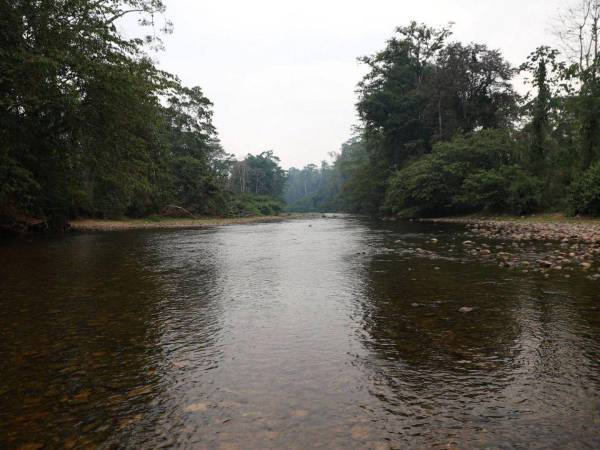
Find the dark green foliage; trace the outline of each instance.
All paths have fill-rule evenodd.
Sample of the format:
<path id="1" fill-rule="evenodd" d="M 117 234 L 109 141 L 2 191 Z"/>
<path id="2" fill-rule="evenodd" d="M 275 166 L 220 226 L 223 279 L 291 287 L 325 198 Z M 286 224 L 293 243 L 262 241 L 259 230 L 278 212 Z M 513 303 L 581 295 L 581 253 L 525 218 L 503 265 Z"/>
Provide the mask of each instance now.
<path id="1" fill-rule="evenodd" d="M 143 216 L 159 212 L 168 205 L 176 205 L 196 214 L 229 214 L 232 209 L 227 186 L 232 162 L 220 146 L 212 120 L 212 105 L 198 87 L 186 88 L 173 76 L 158 69 L 144 53 L 148 44 L 160 44 L 155 34 L 160 19 L 168 30 L 170 24 L 160 17 L 165 10 L 161 0 L 58 0 L 52 1 L 0 0 L 0 174 L 0 212 L 19 210 L 60 224 L 70 217 L 84 215 L 104 217 Z M 281 171 L 273 178 L 270 165 L 276 158 L 271 154 L 257 156 L 251 163 L 266 174 L 260 181 L 260 193 L 280 194 L 283 186 Z M 142 26 L 152 26 L 153 37 L 128 39 L 120 34 L 116 25 L 121 17 L 136 13 Z"/>
<path id="2" fill-rule="evenodd" d="M 256 195 L 264 195 L 273 197 L 279 199 L 282 195 L 286 180 L 286 176 L 285 172 L 279 165 L 280 161 L 278 157 L 274 155 L 273 151 L 266 151 L 256 155 L 248 154 L 244 160 L 233 162 L 229 182 L 229 189 L 233 192 L 239 194 L 250 193 Z"/>
<path id="3" fill-rule="evenodd" d="M 236 195 L 231 201 L 229 214 L 233 216 L 240 216 L 273 215 L 277 215 L 281 213 L 284 207 L 284 205 L 282 201 L 270 196 L 247 194 Z"/>
<path id="4" fill-rule="evenodd" d="M 539 47 L 520 68 L 532 88 L 532 94 L 522 99 L 513 91 L 512 84 L 515 71 L 503 58 L 499 51 L 488 49 L 485 45 L 450 42 L 451 30 L 433 28 L 412 22 L 408 27 L 401 27 L 380 53 L 360 59 L 370 70 L 358 86 L 359 98 L 357 108 L 362 127 L 360 136 L 342 151 L 334 165 L 340 194 L 337 203 L 342 210 L 372 214 L 435 215 L 483 212 L 525 214 L 543 210 L 564 211 L 569 203 L 576 213 L 597 214 L 598 181 L 595 163 L 600 159 L 600 59 L 592 44 L 578 63 L 565 63 L 558 51 L 548 47 Z M 584 31 L 593 45 L 600 34 L 596 26 Z"/>
<path id="5" fill-rule="evenodd" d="M 342 146 L 342 150 L 335 164 L 335 168 L 339 171 L 338 181 L 339 189 L 339 204 L 341 209 L 346 211 L 371 215 L 380 215 L 380 208 L 387 185 L 387 180 L 390 170 L 383 160 L 375 158 L 369 154 L 365 139 L 353 138 Z"/>
<path id="6" fill-rule="evenodd" d="M 168 101 L 168 106 L 164 111 L 168 124 L 168 141 L 171 152 L 169 171 L 172 175 L 171 180 L 172 192 L 177 202 L 189 210 L 199 214 L 210 215 L 226 212 L 228 197 L 225 192 L 231 162 L 219 144 L 212 121 L 212 103 L 205 97 L 199 87 L 189 89 L 181 87 Z"/>
<path id="7" fill-rule="evenodd" d="M 450 139 L 458 132 L 468 133 L 479 128 L 495 128 L 507 126 L 515 116 L 517 97 L 511 86 L 512 72 L 510 65 L 504 60 L 499 52 L 478 44 L 446 43 L 452 32 L 448 29 L 436 29 L 412 22 L 409 26 L 398 28 L 396 36 L 389 40 L 385 50 L 360 60 L 369 67 L 370 71 L 359 85 L 359 99 L 357 109 L 364 126 L 367 147 L 373 160 L 383 160 L 389 167 L 398 168 L 406 164 L 413 158 L 429 153 L 435 141 Z"/>
<path id="8" fill-rule="evenodd" d="M 399 213 L 410 210 L 412 214 L 429 215 L 454 213 L 471 209 L 473 202 L 460 201 L 464 191 L 463 184 L 473 174 L 499 168 L 514 162 L 518 151 L 518 145 L 508 133 L 500 130 L 485 130 L 466 136 L 460 136 L 449 142 L 443 142 L 436 145 L 432 152 L 397 172 L 391 177 L 386 197 L 385 209 L 393 213 Z"/>
<path id="9" fill-rule="evenodd" d="M 600 215 L 600 162 L 597 162 L 589 168 L 589 169 L 579 176 L 577 180 L 573 184 L 571 188 L 569 201 L 573 214 L 592 215 Z"/>
<path id="10" fill-rule="evenodd" d="M 229 215 L 239 215 L 243 216 L 254 215 L 277 215 L 282 211 L 284 206 L 282 198 L 284 188 L 286 181 L 286 172 L 279 166 L 280 159 L 271 151 L 266 151 L 256 155 L 249 154 L 243 161 L 232 161 L 228 183 L 228 189 L 233 195 L 230 200 L 228 211 Z"/>
<path id="11" fill-rule="evenodd" d="M 513 165 L 479 171 L 469 176 L 465 179 L 461 189 L 461 194 L 455 203 L 469 211 L 481 211 L 495 213 L 528 214 L 535 212 L 541 207 L 543 186 L 540 180 L 528 174 L 518 166 Z"/>
<path id="12" fill-rule="evenodd" d="M 142 40 L 125 40 L 116 30 L 115 21 L 134 9 L 149 15 L 163 11 L 161 1 L 71 1 L 35 2 L 24 0 L 4 1 L 0 1 L 0 50 L 0 118 L 5 159 L 20 181 L 12 184 L 12 194 L 5 193 L 4 201 L 44 216 L 65 216 L 81 210 L 111 214 L 124 211 L 132 197 L 150 193 L 153 157 L 160 145 L 155 136 L 160 113 L 159 94 L 173 84 L 173 78 L 157 70 L 142 54 Z"/>
<path id="13" fill-rule="evenodd" d="M 578 214 L 599 214 L 597 205 L 600 152 L 600 62 L 596 45 L 585 45 L 579 62 L 565 62 L 557 50 L 540 46 L 519 69 L 527 76 L 533 92 L 522 100 L 512 89 L 514 71 L 499 51 L 481 44 L 453 42 L 451 29 L 438 29 L 414 22 L 398 29 L 382 51 L 360 59 L 369 70 L 358 86 L 357 112 L 361 121 L 359 135 L 344 144 L 334 163 L 284 171 L 272 150 L 236 161 L 221 148 L 212 120 L 212 105 L 199 87 L 185 88 L 176 77 L 162 71 L 145 55 L 149 45 L 161 44 L 156 37 L 158 20 L 171 27 L 162 17 L 165 9 L 162 0 L 0 0 L 0 216 L 9 210 L 40 217 L 60 228 L 69 217 L 84 215 L 107 217 L 152 215 L 174 206 L 198 215 L 271 214 L 281 211 L 283 198 L 291 211 L 346 211 L 374 215 L 382 214 L 429 215 L 484 211 L 522 214 L 544 209 L 561 210 L 569 205 Z M 127 39 L 117 29 L 119 19 L 136 13 L 142 25 L 152 26 L 153 37 Z M 588 44 L 598 44 L 600 32 L 597 26 L 581 29 Z"/>

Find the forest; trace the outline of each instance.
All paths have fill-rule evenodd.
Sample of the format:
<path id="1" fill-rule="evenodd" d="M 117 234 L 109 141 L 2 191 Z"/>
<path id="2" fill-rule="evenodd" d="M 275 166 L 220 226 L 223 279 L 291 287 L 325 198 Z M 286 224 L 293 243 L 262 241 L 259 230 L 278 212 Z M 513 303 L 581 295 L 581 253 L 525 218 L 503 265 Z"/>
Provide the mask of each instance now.
<path id="1" fill-rule="evenodd" d="M 453 40 L 452 27 L 438 28 L 414 22 L 398 28 L 381 51 L 359 59 L 369 70 L 358 86 L 357 112 L 360 118 L 355 136 L 342 146 L 333 163 L 290 170 L 286 200 L 292 210 L 338 210 L 374 215 L 409 217 L 454 215 L 480 213 L 521 215 L 542 212 L 560 212 L 573 215 L 600 215 L 600 72 L 599 42 L 600 0 L 585 0 L 563 11 L 556 33 L 561 47 L 540 46 L 518 67 L 511 66 L 499 50 L 489 48 L 483 43 L 463 43 Z M 523 83 L 528 93 L 518 94 L 516 83 Z"/>
<path id="2" fill-rule="evenodd" d="M 271 151 L 237 161 L 222 148 L 212 121 L 212 104 L 200 87 L 185 87 L 175 75 L 159 70 L 147 51 L 161 46 L 160 34 L 170 32 L 171 24 L 165 20 L 159 22 L 166 8 L 161 0 L 55 0 L 51 1 L 1 0 L 0 5 L 0 212 L 3 223 L 39 217 L 53 229 L 62 229 L 69 219 L 80 216 L 101 217 L 142 217 L 158 213 L 172 206 L 197 215 L 242 215 L 275 213 L 284 208 L 280 200 L 285 174 Z M 133 13 L 141 17 L 140 25 L 148 30 L 148 36 L 127 39 L 118 30 L 117 21 Z"/>
<path id="3" fill-rule="evenodd" d="M 265 151 L 237 160 L 222 147 L 212 119 L 212 104 L 200 87 L 183 85 L 177 76 L 158 69 L 148 52 L 161 47 L 160 34 L 170 32 L 172 25 L 164 18 L 165 6 L 161 0 L 56 0 L 52 1 L 0 0 L 0 208 L 2 223 L 36 217 L 51 229 L 62 229 L 72 217 L 144 217 L 175 209 L 196 215 L 236 216 L 314 211 L 340 211 L 382 216 L 414 217 L 484 213 L 528 214 L 547 210 L 577 215 L 600 215 L 600 69 L 599 42 L 600 0 L 586 0 L 565 11 L 557 34 L 562 47 L 539 46 L 518 68 L 511 65 L 500 52 L 481 43 L 464 43 L 453 40 L 452 26 L 438 28 L 414 22 L 398 28 L 382 50 L 359 59 L 369 70 L 358 86 L 356 107 L 359 119 L 354 134 L 329 163 L 284 171 L 274 151 Z M 116 23 L 131 14 L 137 15 L 148 36 L 130 38 L 120 33 Z M 521 95 L 514 85 L 524 83 L 529 93 Z"/>

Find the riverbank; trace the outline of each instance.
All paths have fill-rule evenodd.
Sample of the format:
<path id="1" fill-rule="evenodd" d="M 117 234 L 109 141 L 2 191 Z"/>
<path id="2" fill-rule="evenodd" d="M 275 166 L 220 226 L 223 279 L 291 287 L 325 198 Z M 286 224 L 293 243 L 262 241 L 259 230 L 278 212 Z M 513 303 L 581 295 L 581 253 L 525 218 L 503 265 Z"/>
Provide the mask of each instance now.
<path id="1" fill-rule="evenodd" d="M 275 216 L 261 216 L 226 218 L 207 217 L 194 219 L 167 218 L 151 219 L 128 219 L 112 220 L 90 219 L 78 219 L 70 222 L 71 230 L 79 232 L 103 232 L 122 231 L 142 229 L 187 229 L 208 228 L 220 226 L 246 224 L 266 222 L 273 222 L 300 218 L 306 216 L 301 214 L 283 214 Z"/>
<path id="2" fill-rule="evenodd" d="M 542 215 L 527 217 L 469 217 L 424 219 L 423 222 L 464 224 L 467 228 L 462 245 L 468 253 L 485 261 L 494 261 L 501 267 L 521 270 L 525 272 L 540 272 L 547 278 L 553 273 L 562 273 L 565 278 L 571 278 L 570 271 L 582 271 L 588 274 L 587 278 L 596 281 L 600 280 L 600 220 L 594 219 L 572 218 L 556 215 Z"/>
<path id="3" fill-rule="evenodd" d="M 420 219 L 424 222 L 443 223 L 457 223 L 464 224 L 474 233 L 483 237 L 507 239 L 515 241 L 546 241 L 581 242 L 591 244 L 600 243 L 600 219 L 571 217 L 558 214 L 546 214 L 542 215 L 515 217 L 511 216 L 470 216 L 447 218 Z"/>

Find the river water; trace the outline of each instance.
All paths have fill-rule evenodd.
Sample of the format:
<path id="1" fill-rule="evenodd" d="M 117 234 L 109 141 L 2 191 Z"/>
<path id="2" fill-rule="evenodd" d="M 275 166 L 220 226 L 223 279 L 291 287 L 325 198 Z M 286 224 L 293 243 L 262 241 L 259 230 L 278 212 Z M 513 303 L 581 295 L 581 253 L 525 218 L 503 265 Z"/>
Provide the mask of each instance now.
<path id="1" fill-rule="evenodd" d="M 141 231 L 74 235 L 0 244 L 0 448 L 196 448 L 200 449 L 427 448 L 600 448 L 600 284 L 575 273 L 568 279 L 504 269 L 472 257 L 459 245 L 465 238 L 461 226 L 412 224 L 383 224 L 346 216 L 196 230 Z"/>

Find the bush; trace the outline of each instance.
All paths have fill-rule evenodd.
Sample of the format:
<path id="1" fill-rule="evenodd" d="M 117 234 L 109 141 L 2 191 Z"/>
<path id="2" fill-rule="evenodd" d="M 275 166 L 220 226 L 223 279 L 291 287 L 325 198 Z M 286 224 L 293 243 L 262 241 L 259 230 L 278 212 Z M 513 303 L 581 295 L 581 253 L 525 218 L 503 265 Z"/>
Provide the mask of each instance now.
<path id="1" fill-rule="evenodd" d="M 465 180 L 482 172 L 490 171 L 513 163 L 518 153 L 517 144 L 507 132 L 499 130 L 485 130 L 465 136 L 459 136 L 450 142 L 440 143 L 435 146 L 431 154 L 426 155 L 407 167 L 395 173 L 390 180 L 386 195 L 385 208 L 395 214 L 411 211 L 413 215 L 429 215 L 461 212 L 474 206 L 469 202 L 461 201 Z M 496 189 L 503 184 L 502 175 L 489 173 L 486 179 L 473 180 L 483 186 L 488 195 L 487 202 L 494 203 L 501 194 L 496 194 Z M 516 191 L 522 189 L 515 185 L 515 196 L 521 195 Z"/>
<path id="2" fill-rule="evenodd" d="M 570 198 L 569 202 L 572 210 L 571 212 L 575 214 L 590 215 L 600 215 L 600 162 L 597 162 L 581 175 L 579 179 L 573 183 L 570 193 Z"/>
<path id="3" fill-rule="evenodd" d="M 462 185 L 462 193 L 456 202 L 466 209 L 474 211 L 499 212 L 518 214 L 529 214 L 539 209 L 542 201 L 543 185 L 539 179 L 528 174 L 517 166 L 503 166 L 496 169 L 479 171 L 467 177 Z"/>
<path id="4" fill-rule="evenodd" d="M 241 194 L 232 198 L 230 210 L 230 215 L 235 216 L 240 216 L 244 217 L 249 216 L 272 215 L 278 215 L 283 209 L 283 203 L 278 199 L 268 196 Z"/>

